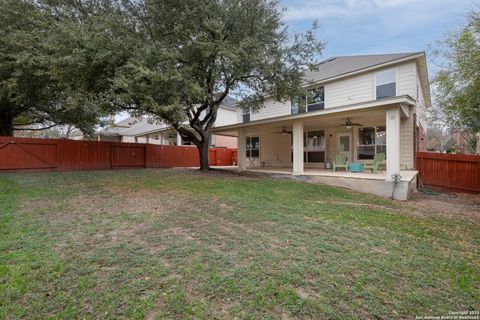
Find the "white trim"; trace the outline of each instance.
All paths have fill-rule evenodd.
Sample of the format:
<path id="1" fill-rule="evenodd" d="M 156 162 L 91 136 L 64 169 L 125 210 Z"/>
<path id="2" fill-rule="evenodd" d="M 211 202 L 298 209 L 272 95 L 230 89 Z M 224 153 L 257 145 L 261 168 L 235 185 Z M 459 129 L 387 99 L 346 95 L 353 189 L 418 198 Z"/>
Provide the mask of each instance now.
<path id="1" fill-rule="evenodd" d="M 392 175 L 400 173 L 400 151 L 401 145 L 400 141 L 401 137 L 400 118 L 401 116 L 399 107 L 392 106 L 385 112 L 386 118 L 386 164 L 387 168 L 386 173 L 386 180 L 392 180 Z"/>
<path id="2" fill-rule="evenodd" d="M 373 146 L 374 148 L 374 155 L 377 154 L 377 146 L 382 146 L 381 144 L 377 144 L 377 137 L 378 127 L 385 127 L 385 133 L 386 131 L 386 125 L 384 124 L 370 124 L 362 127 L 356 127 L 354 131 L 356 135 L 355 140 L 355 147 L 354 149 L 355 153 L 355 157 L 354 155 L 355 162 L 367 163 L 372 161 L 374 159 L 359 159 L 358 156 L 358 148 L 362 146 Z M 360 145 L 358 139 L 359 141 L 359 133 L 361 128 L 374 128 L 375 141 L 373 145 Z M 386 141 L 385 144 L 386 146 Z"/>
<path id="3" fill-rule="evenodd" d="M 246 132 L 245 128 L 241 128 L 238 130 L 237 155 L 237 161 L 238 171 L 244 171 L 247 169 L 246 166 Z"/>
<path id="4" fill-rule="evenodd" d="M 374 100 L 356 104 L 342 106 L 321 110 L 293 115 L 289 115 L 252 121 L 248 123 L 239 123 L 211 128 L 211 133 L 219 133 L 223 131 L 226 131 L 243 127 L 255 126 L 261 124 L 272 123 L 282 121 L 310 118 L 333 114 L 343 112 L 365 109 L 380 107 L 384 106 L 384 107 L 395 104 L 415 105 L 416 101 L 410 96 L 405 95 L 378 100 Z"/>
<path id="5" fill-rule="evenodd" d="M 259 135 L 246 135 L 245 144 L 245 151 L 250 151 L 250 157 L 248 157 L 249 161 L 252 162 L 252 160 L 255 161 L 254 159 L 256 159 L 260 160 L 261 158 L 261 139 Z M 246 146 L 246 139 L 248 139 L 249 138 L 257 138 L 258 140 L 258 146 L 259 144 L 258 151 L 258 157 L 252 157 L 251 154 L 252 150 L 257 150 L 252 148 L 247 149 Z"/>
<path id="6" fill-rule="evenodd" d="M 346 131 L 342 132 L 337 132 L 336 135 L 336 145 L 335 143 L 336 150 L 336 154 L 339 154 L 340 152 L 338 147 L 339 145 L 340 137 L 344 136 L 348 136 L 350 141 L 349 142 L 349 154 L 347 157 L 347 162 L 350 163 L 354 162 L 353 147 L 353 135 L 351 131 Z"/>
<path id="7" fill-rule="evenodd" d="M 304 131 L 303 122 L 300 120 L 294 120 L 293 123 L 292 137 L 293 145 L 293 175 L 299 175 L 303 174 L 304 170 Z"/>
<path id="8" fill-rule="evenodd" d="M 400 109 L 402 114 L 405 118 L 409 118 L 410 116 L 410 111 L 408 107 L 409 106 L 403 105 L 405 104 L 400 104 Z"/>

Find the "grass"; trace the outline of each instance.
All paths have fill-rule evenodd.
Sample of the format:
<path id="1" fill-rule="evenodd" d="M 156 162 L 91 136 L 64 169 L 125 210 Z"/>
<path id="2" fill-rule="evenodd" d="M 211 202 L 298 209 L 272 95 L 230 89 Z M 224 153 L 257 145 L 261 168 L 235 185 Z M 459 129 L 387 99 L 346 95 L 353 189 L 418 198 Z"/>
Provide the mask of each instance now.
<path id="1" fill-rule="evenodd" d="M 478 220 L 454 219 L 413 214 L 414 209 L 395 202 L 331 187 L 283 180 L 262 179 L 218 173 L 203 174 L 185 170 L 129 170 L 70 173 L 10 174 L 0 175 L 0 318 L 173 319 L 193 318 L 254 319 L 302 318 L 306 319 L 409 318 L 426 315 L 447 315 L 449 311 L 480 310 L 480 236 Z"/>

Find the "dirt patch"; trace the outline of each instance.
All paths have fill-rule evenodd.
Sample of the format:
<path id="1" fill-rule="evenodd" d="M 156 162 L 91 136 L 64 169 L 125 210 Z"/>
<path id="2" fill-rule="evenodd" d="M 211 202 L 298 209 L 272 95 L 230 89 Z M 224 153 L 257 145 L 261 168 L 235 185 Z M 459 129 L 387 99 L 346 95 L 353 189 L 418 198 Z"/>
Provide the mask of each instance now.
<path id="1" fill-rule="evenodd" d="M 194 235 L 192 231 L 188 229 L 179 227 L 172 227 L 162 232 L 163 236 L 168 237 L 173 237 L 183 239 L 189 241 L 193 240 L 195 239 Z"/>
<path id="2" fill-rule="evenodd" d="M 480 220 L 480 194 L 452 193 L 434 192 L 426 194 L 428 193 L 417 192 L 410 201 L 406 203 L 406 206 L 413 208 L 415 213 L 418 214 L 428 216 L 436 216 L 452 218 L 459 218 Z"/>

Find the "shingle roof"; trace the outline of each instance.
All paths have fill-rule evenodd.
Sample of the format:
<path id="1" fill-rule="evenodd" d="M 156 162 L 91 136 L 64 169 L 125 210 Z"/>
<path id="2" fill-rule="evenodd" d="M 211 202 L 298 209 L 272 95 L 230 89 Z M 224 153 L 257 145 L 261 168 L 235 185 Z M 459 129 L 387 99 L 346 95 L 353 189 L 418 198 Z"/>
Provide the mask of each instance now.
<path id="1" fill-rule="evenodd" d="M 129 136 L 134 136 L 143 133 L 165 129 L 169 127 L 169 125 L 150 120 L 147 118 L 141 118 L 138 122 L 129 129 L 122 132 L 122 135 Z"/>
<path id="2" fill-rule="evenodd" d="M 144 117 L 129 117 L 125 119 L 115 123 L 114 125 L 101 131 L 100 134 L 106 135 L 119 136 L 133 136 L 149 132 L 160 131 L 171 127 L 167 124 L 156 121 L 153 121 L 148 118 Z M 228 107 L 232 108 L 238 101 L 231 96 L 227 96 L 224 100 L 222 106 Z"/>
<path id="3" fill-rule="evenodd" d="M 168 127 L 168 125 L 156 122 L 151 122 L 148 118 L 142 117 L 130 117 L 116 123 L 111 127 L 104 129 L 100 134 L 109 135 L 134 136 L 134 135 L 145 132 L 156 130 L 160 130 Z"/>
<path id="4" fill-rule="evenodd" d="M 332 57 L 322 62 L 319 66 L 318 71 L 308 72 L 306 74 L 306 81 L 321 81 L 338 76 L 382 64 L 392 61 L 400 59 L 419 54 L 421 52 L 411 52 L 409 53 L 379 54 L 369 55 L 346 56 Z"/>

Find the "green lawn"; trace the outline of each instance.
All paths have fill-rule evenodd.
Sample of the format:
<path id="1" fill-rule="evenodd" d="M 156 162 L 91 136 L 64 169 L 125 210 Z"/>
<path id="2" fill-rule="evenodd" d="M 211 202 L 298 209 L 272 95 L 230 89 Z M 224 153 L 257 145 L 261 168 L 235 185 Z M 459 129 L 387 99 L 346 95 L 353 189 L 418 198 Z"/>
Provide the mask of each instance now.
<path id="1" fill-rule="evenodd" d="M 286 319 L 413 318 L 417 315 L 446 315 L 449 311 L 480 310 L 480 221 L 471 219 L 448 219 L 417 214 L 407 205 L 336 188 L 290 181 L 238 176 L 227 173 L 201 173 L 184 170 L 127 170 L 71 173 L 0 174 L 0 318 L 27 318 L 164 319 L 202 318 L 215 319 Z"/>

